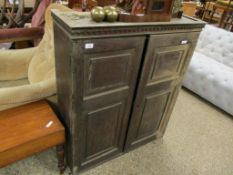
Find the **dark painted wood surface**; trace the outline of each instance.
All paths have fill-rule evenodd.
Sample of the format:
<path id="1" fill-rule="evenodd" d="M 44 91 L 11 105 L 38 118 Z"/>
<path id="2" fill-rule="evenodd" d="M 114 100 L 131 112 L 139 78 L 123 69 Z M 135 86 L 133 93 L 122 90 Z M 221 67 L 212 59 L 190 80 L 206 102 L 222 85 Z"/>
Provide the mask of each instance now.
<path id="1" fill-rule="evenodd" d="M 121 153 L 123 148 L 132 100 L 135 87 L 143 49 L 144 45 L 145 37 L 126 37 L 124 38 L 114 38 L 102 39 L 84 40 L 77 43 L 74 47 L 79 48 L 75 51 L 77 55 L 74 60 L 73 65 L 78 65 L 76 71 L 80 73 L 74 74 L 74 96 L 73 100 L 74 104 L 78 108 L 74 108 L 74 113 L 77 126 L 74 133 L 78 133 L 82 141 L 76 143 L 78 153 L 77 161 L 81 169 L 94 164 L 111 156 Z M 86 46 L 93 44 L 93 49 L 85 49 Z M 77 89 L 80 89 L 78 93 Z"/>
<path id="2" fill-rule="evenodd" d="M 148 142 L 156 138 L 162 137 L 165 131 L 180 88 L 183 76 L 190 60 L 199 34 L 204 23 L 190 19 L 182 20 L 178 22 L 145 24 L 140 23 L 136 26 L 132 23 L 98 24 L 94 24 L 86 19 L 79 21 L 80 25 L 74 24 L 75 21 L 66 21 L 57 12 L 53 14 L 54 18 L 56 65 L 58 95 L 58 99 L 61 113 L 64 119 L 67 129 L 67 142 L 66 146 L 68 163 L 73 173 L 74 174 L 103 162 Z"/>
<path id="3" fill-rule="evenodd" d="M 179 34 L 156 35 L 152 35 L 150 36 L 141 74 L 140 75 L 140 80 L 138 84 L 138 89 L 136 93 L 136 98 L 134 104 L 128 131 L 125 149 L 126 151 L 138 146 L 160 136 L 156 134 L 160 134 L 159 128 L 162 118 L 166 118 L 167 113 L 172 110 L 171 105 L 171 101 L 174 100 L 173 95 L 175 89 L 180 83 L 179 79 L 182 77 L 182 71 L 184 68 L 185 63 L 189 60 L 188 55 L 189 52 L 193 52 L 190 49 L 192 45 L 195 45 L 195 40 L 198 36 L 198 33 L 177 33 Z"/>

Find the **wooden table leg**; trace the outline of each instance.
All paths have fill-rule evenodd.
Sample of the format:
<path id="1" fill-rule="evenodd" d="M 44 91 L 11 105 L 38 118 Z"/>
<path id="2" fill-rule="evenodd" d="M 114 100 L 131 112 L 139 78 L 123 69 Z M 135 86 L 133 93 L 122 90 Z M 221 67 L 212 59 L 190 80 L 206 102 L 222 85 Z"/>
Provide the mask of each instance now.
<path id="1" fill-rule="evenodd" d="M 60 170 L 60 174 L 64 174 L 63 173 L 65 170 L 66 169 L 64 155 L 64 145 L 58 145 L 56 148 L 57 155 L 58 161 L 58 167 Z"/>

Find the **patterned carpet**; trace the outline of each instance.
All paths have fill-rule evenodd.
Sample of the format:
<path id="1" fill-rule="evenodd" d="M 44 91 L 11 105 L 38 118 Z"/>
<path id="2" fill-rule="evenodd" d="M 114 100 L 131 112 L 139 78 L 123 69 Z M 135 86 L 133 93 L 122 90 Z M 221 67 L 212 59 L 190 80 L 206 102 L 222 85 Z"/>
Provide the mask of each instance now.
<path id="1" fill-rule="evenodd" d="M 167 129 L 167 131 L 163 139 L 155 142 L 150 143 L 142 147 L 131 152 L 99 166 L 88 171 L 81 173 L 83 175 L 233 175 L 233 117 L 219 110 L 186 90 L 182 90 L 180 94 Z M 4 168 L 0 169 L 0 175 L 58 175 L 57 162 L 54 149 L 52 149 L 27 159 L 23 160 Z M 67 169 L 64 175 L 69 175 L 69 170 Z"/>

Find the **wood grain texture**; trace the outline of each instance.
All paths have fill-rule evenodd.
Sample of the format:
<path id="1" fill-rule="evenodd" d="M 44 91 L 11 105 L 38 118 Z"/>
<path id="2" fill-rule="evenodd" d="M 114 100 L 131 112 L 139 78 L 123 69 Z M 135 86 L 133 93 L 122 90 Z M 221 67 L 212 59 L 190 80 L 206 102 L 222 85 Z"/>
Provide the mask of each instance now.
<path id="1" fill-rule="evenodd" d="M 74 156 L 74 162 L 78 162 L 79 170 L 84 169 L 111 157 L 122 153 L 124 142 L 124 138 L 128 124 L 130 110 L 141 60 L 141 57 L 144 45 L 145 37 L 126 37 L 124 38 L 92 39 L 79 41 L 78 43 L 74 45 L 74 48 L 79 48 L 74 50 L 76 57 L 72 60 L 73 72 L 74 70 L 73 79 L 73 106 L 76 106 L 73 110 L 74 120 L 74 133 L 79 133 L 74 136 L 77 141 L 73 150 L 77 156 Z M 86 44 L 93 44 L 93 49 L 85 49 Z M 78 142 L 78 140 L 82 140 L 82 142 Z"/>
<path id="2" fill-rule="evenodd" d="M 129 14 L 126 14 L 122 13 L 124 14 L 119 14 L 119 21 L 124 22 L 151 22 L 160 21 L 162 22 L 166 21 L 170 21 L 171 17 L 171 15 L 169 14 L 156 14 L 146 15 L 146 14 L 142 16 L 138 16 Z"/>
<path id="3" fill-rule="evenodd" d="M 162 137 L 164 133 L 177 97 L 183 76 L 190 60 L 200 32 L 204 24 L 193 19 L 183 19 L 166 23 L 123 23 L 113 23 L 109 24 L 101 23 L 94 23 L 90 21 L 80 20 L 78 24 L 71 21 L 64 20 L 62 16 L 55 16 L 59 13 L 53 13 L 54 19 L 56 63 L 58 95 L 60 110 L 66 122 L 67 132 L 67 151 L 68 163 L 72 171 L 75 175 L 81 171 L 97 165 L 124 153 L 156 138 Z"/>
<path id="4" fill-rule="evenodd" d="M 2 167 L 21 159 L 39 152 L 54 146 L 64 144 L 65 140 L 64 133 L 65 133 L 64 129 L 62 125 L 53 112 L 49 106 L 46 101 L 40 101 L 4 111 L 0 112 L 0 149 L 0 167 Z M 47 128 L 46 125 L 51 121 L 53 121 L 53 124 Z"/>
<path id="5" fill-rule="evenodd" d="M 167 114 L 172 111 L 171 102 L 176 101 L 176 97 L 172 94 L 176 91 L 175 90 L 181 83 L 180 79 L 183 77 L 183 73 L 184 65 L 189 61 L 189 57 L 188 53 L 191 52 L 192 45 L 196 45 L 196 38 L 198 37 L 198 33 L 181 33 L 177 34 L 157 35 L 151 35 L 149 41 L 144 61 L 140 80 L 138 85 L 138 89 L 136 93 L 136 98 L 134 104 L 128 131 L 125 149 L 127 151 L 137 147 L 157 137 L 162 135 L 159 129 L 162 119 L 166 118 Z"/>
<path id="6" fill-rule="evenodd" d="M 55 37 L 54 39 L 56 44 L 55 45 L 55 50 L 56 50 L 55 54 L 56 60 L 55 64 L 56 68 L 56 77 L 60 77 L 56 79 L 57 85 L 57 95 L 59 107 L 59 109 L 58 109 L 61 114 L 61 119 L 66 128 L 66 143 L 65 148 L 67 155 L 73 155 L 73 151 L 72 147 L 74 138 L 74 134 L 73 128 L 75 127 L 73 122 L 72 121 L 74 120 L 71 115 L 72 109 L 72 100 L 71 102 L 72 88 L 71 63 L 73 55 L 72 53 L 73 45 L 73 44 L 69 39 L 65 32 L 65 31 L 58 27 L 54 27 L 54 35 L 60 37 Z M 74 166 L 73 156 L 67 156 L 66 159 L 68 164 L 72 167 Z"/>

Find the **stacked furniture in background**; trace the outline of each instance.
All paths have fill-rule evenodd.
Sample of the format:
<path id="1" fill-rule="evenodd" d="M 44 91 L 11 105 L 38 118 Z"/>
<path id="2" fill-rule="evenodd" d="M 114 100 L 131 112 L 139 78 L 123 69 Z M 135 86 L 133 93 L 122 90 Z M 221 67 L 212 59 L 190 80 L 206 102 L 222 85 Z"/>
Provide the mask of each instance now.
<path id="1" fill-rule="evenodd" d="M 201 34 L 196 48 L 190 65 L 183 83 L 184 86 L 217 106 L 221 108 L 233 116 L 233 33 L 208 25 L 207 25 Z"/>
<path id="2" fill-rule="evenodd" d="M 233 32 L 233 1 L 231 0 L 217 0 L 216 3 L 221 7 L 225 7 L 224 12 L 222 16 L 222 21 L 221 19 L 220 27 L 231 31 Z"/>
<path id="3" fill-rule="evenodd" d="M 0 30 L 0 43 L 9 42 L 20 42 L 24 41 L 33 40 L 34 41 L 34 45 L 38 45 L 41 40 L 43 36 L 44 30 L 44 25 L 45 21 L 44 16 L 45 18 L 45 12 L 48 6 L 51 4 L 52 0 L 42 0 L 39 5 L 35 5 L 35 6 L 30 15 L 26 15 L 22 14 L 22 21 L 25 21 L 20 23 L 22 23 L 21 26 L 16 26 L 18 27 L 13 26 L 13 28 L 4 28 Z M 31 26 L 30 28 L 26 27 L 26 22 L 27 24 L 30 20 L 31 15 L 33 15 L 32 16 L 31 22 Z M 36 11 L 34 12 L 33 10 L 34 10 Z"/>
<path id="4" fill-rule="evenodd" d="M 233 1 L 225 0 L 218 0 L 215 2 L 206 2 L 202 19 L 207 21 L 210 23 L 215 23 L 217 22 L 218 27 L 223 28 L 228 30 L 233 31 Z"/>
<path id="5" fill-rule="evenodd" d="M 206 2 L 206 3 L 204 7 L 204 12 L 202 17 L 202 21 L 203 20 L 210 22 L 217 22 L 219 26 L 219 24 L 221 19 L 221 17 L 224 11 L 223 9 L 216 8 L 215 5 L 217 3 L 210 1 Z M 214 14 L 213 12 L 214 10 Z"/>

